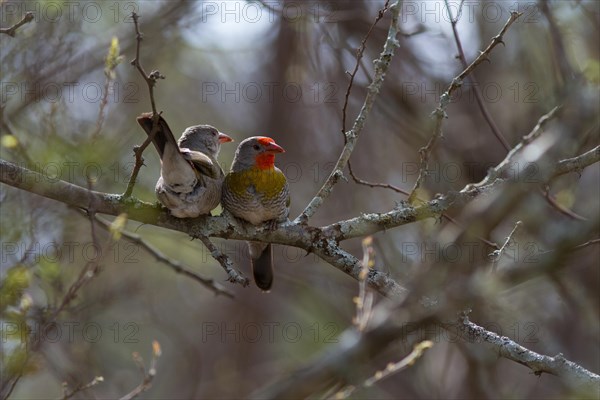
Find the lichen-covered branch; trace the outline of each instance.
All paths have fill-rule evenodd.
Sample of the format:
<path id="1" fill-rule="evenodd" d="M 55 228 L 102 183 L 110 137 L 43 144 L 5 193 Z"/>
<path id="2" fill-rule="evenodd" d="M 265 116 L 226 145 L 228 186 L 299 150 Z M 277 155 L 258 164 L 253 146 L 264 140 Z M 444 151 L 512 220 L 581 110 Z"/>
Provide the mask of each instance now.
<path id="1" fill-rule="evenodd" d="M 248 286 L 250 283 L 249 279 L 246 277 L 234 267 L 233 263 L 229 257 L 223 253 L 212 243 L 208 237 L 204 236 L 200 236 L 199 238 L 210 252 L 212 257 L 221 265 L 228 275 L 228 281 L 234 283 L 240 284 L 244 287 Z"/>
<path id="2" fill-rule="evenodd" d="M 84 209 L 92 208 L 97 213 L 117 216 L 122 213 L 127 213 L 129 219 L 187 233 L 193 237 L 215 237 L 240 240 L 255 240 L 298 247 L 313 253 L 336 268 L 358 280 L 361 269 L 360 261 L 340 247 L 339 242 L 349 239 L 364 236 L 428 218 L 437 217 L 449 209 L 466 203 L 481 194 L 492 190 L 504 181 L 496 179 L 485 185 L 470 185 L 459 192 L 452 192 L 415 207 L 403 202 L 389 212 L 366 214 L 322 227 L 314 227 L 298 222 L 281 223 L 274 231 L 245 224 L 234 224 L 225 216 L 214 217 L 204 216 L 192 219 L 179 219 L 170 215 L 167 210 L 158 206 L 143 202 L 132 197 L 125 199 L 118 195 L 93 191 L 61 180 L 50 179 L 39 173 L 0 159 L 0 182 L 76 207 Z M 377 270 L 371 270 L 367 281 L 368 285 L 387 297 L 402 297 L 407 291 L 386 274 Z M 556 176 L 581 169 L 600 161 L 600 151 L 596 148 L 577 157 L 558 162 L 554 170 L 549 176 Z"/>
<path id="3" fill-rule="evenodd" d="M 589 393 L 593 393 L 595 398 L 600 396 L 600 376 L 567 359 L 560 353 L 553 357 L 540 354 L 530 350 L 520 345 L 507 337 L 499 335 L 473 323 L 465 315 L 460 326 L 469 336 L 469 340 L 482 340 L 493 347 L 494 351 L 500 356 L 516 362 L 529 368 L 537 375 L 544 373 L 548 373 L 560 377 L 569 387 L 582 395 Z"/>

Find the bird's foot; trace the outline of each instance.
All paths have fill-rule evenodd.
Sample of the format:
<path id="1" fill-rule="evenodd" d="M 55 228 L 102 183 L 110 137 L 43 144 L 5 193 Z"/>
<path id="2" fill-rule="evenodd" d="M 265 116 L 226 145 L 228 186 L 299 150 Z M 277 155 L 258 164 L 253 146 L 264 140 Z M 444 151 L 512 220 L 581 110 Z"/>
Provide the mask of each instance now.
<path id="1" fill-rule="evenodd" d="M 271 219 L 273 220 L 269 220 L 264 223 L 265 229 L 272 231 L 276 230 L 279 224 L 279 221 L 276 219 Z"/>

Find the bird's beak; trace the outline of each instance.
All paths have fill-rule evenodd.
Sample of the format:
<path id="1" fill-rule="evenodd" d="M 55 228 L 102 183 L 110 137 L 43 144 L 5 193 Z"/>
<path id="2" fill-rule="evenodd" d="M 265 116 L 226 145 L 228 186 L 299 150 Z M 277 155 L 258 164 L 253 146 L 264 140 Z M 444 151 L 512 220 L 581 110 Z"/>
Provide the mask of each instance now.
<path id="1" fill-rule="evenodd" d="M 220 143 L 233 142 L 234 140 L 229 136 L 221 132 L 219 132 L 218 139 Z"/>
<path id="2" fill-rule="evenodd" d="M 266 152 L 271 153 L 285 153 L 285 150 L 280 146 L 273 142 L 271 143 L 269 143 L 265 148 Z"/>

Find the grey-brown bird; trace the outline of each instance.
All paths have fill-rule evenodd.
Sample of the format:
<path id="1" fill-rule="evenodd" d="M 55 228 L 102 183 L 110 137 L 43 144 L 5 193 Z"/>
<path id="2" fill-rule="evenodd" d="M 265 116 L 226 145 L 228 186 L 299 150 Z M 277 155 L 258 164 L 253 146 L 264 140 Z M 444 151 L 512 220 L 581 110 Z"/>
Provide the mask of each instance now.
<path id="1" fill-rule="evenodd" d="M 274 164 L 276 154 L 285 152 L 283 148 L 278 145 L 270 137 L 250 137 L 241 142 L 236 151 L 230 172 L 226 175 L 223 185 L 221 202 L 223 207 L 236 217 L 255 225 L 268 223 L 272 226 L 277 223 L 286 221 L 289 214 L 290 197 L 287 181 L 284 174 Z M 268 291 L 272 287 L 273 277 L 273 256 L 271 244 L 253 241 L 248 243 L 254 279 L 258 287 L 264 291 Z"/>
<path id="2" fill-rule="evenodd" d="M 229 136 L 208 125 L 199 125 L 188 127 L 177 142 L 166 121 L 159 115 L 157 131 L 152 140 L 161 160 L 161 174 L 157 182 L 155 189 L 158 200 L 171 211 L 172 215 L 179 218 L 192 218 L 209 213 L 219 204 L 224 173 L 217 161 L 221 143 L 234 141 Z M 150 137 L 152 131 L 152 113 L 144 113 L 137 118 L 137 122 Z"/>

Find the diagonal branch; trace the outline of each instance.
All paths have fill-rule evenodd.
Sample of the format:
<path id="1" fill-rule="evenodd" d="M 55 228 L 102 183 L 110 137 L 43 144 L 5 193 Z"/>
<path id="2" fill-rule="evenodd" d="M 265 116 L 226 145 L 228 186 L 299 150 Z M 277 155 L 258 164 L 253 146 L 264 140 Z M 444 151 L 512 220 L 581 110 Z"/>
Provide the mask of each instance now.
<path id="1" fill-rule="evenodd" d="M 177 260 L 170 258 L 147 242 L 138 235 L 121 229 L 120 234 L 129 241 L 140 246 L 150 254 L 155 257 L 155 259 L 171 268 L 171 269 L 177 273 L 188 277 L 196 281 L 217 295 L 223 295 L 230 298 L 234 297 L 233 293 L 232 293 L 213 279 L 204 277 L 192 271 L 191 267 L 181 263 Z M 111 223 L 97 216 L 95 216 L 97 222 L 105 229 L 110 229 Z"/>
<path id="2" fill-rule="evenodd" d="M 364 103 L 350 131 L 345 132 L 346 143 L 331 173 L 316 195 L 310 202 L 301 214 L 296 218 L 295 222 L 302 223 L 306 223 L 310 217 L 314 215 L 323 202 L 330 194 L 335 185 L 343 175 L 343 170 L 347 164 L 370 111 L 381 88 L 386 74 L 398 43 L 396 36 L 398 32 L 398 20 L 400 9 L 400 0 L 397 0 L 390 8 L 392 16 L 387 38 L 382 52 L 379 58 L 374 61 L 375 69 L 375 75 L 371 83 L 368 88 Z"/>
<path id="3" fill-rule="evenodd" d="M 158 130 L 158 118 L 159 114 L 157 111 L 154 96 L 154 87 L 159 79 L 165 79 L 165 76 L 161 74 L 157 69 L 148 74 L 146 73 L 140 62 L 140 49 L 143 36 L 139 28 L 139 16 L 133 11 L 131 15 L 133 21 L 136 35 L 136 57 L 130 62 L 139 72 L 142 76 L 148 88 L 153 114 L 153 124 L 152 131 L 140 146 L 135 146 L 134 149 L 135 162 L 125 191 L 122 197 L 127 198 L 131 197 L 139 172 L 144 162 L 142 155 L 145 150 L 151 142 Z"/>
<path id="4" fill-rule="evenodd" d="M 34 16 L 33 12 L 26 12 L 23 18 L 18 22 L 12 26 L 8 28 L 0 28 L 0 34 L 6 34 L 12 37 L 14 37 L 16 33 L 16 30 L 20 28 L 22 26 L 34 20 Z"/>
<path id="5" fill-rule="evenodd" d="M 234 267 L 233 263 L 229 257 L 225 254 L 220 251 L 210 240 L 207 236 L 201 235 L 199 238 L 210 252 L 212 257 L 221 265 L 228 275 L 228 281 L 234 283 L 240 284 L 243 287 L 247 287 L 250 283 L 249 279 L 246 277 Z"/>
<path id="6" fill-rule="evenodd" d="M 478 87 L 478 83 L 473 73 L 472 75 L 468 77 L 472 84 L 472 90 L 475 96 L 476 101 L 484 118 L 488 124 L 492 132 L 507 151 L 510 151 L 510 146 L 493 119 L 486 107 Z M 468 68 L 468 64 L 463 50 L 461 41 L 458 34 L 457 25 L 461 15 L 464 0 L 460 4 L 458 13 L 455 19 L 452 15 L 452 12 L 448 0 L 445 0 L 446 9 L 449 15 L 453 33 L 458 52 L 458 56 L 464 69 Z"/>
<path id="7" fill-rule="evenodd" d="M 556 177 L 567 173 L 574 172 L 580 173 L 586 166 L 590 165 L 596 161 L 600 156 L 600 145 L 578 156 L 571 158 L 562 160 L 558 162 L 555 169 L 552 178 Z"/>
<path id="8" fill-rule="evenodd" d="M 600 376 L 567 359 L 560 353 L 553 357 L 540 354 L 530 350 L 522 346 L 508 338 L 487 330 L 470 321 L 467 316 L 463 316 L 460 328 L 469 335 L 469 341 L 482 340 L 493 347 L 494 351 L 500 356 L 516 362 L 529 368 L 538 376 L 545 372 L 556 376 L 562 378 L 567 385 L 578 393 L 583 394 L 581 391 L 593 393 L 597 396 L 600 394 Z"/>
<path id="9" fill-rule="evenodd" d="M 550 120 L 556 116 L 556 114 L 560 107 L 555 107 L 540 118 L 530 133 L 523 137 L 521 141 L 513 148 L 509 152 L 503 160 L 495 167 L 489 170 L 487 176 L 480 182 L 473 186 L 484 186 L 488 184 L 499 177 L 510 168 L 511 164 L 518 153 L 519 154 L 523 149 L 523 148 L 532 142 L 541 135 L 545 126 Z"/>
<path id="10" fill-rule="evenodd" d="M 417 192 L 423 183 L 427 174 L 428 162 L 433 148 L 442 135 L 442 129 L 443 119 L 447 117 L 445 110 L 450 102 L 452 93 L 461 86 L 463 81 L 478 65 L 487 60 L 490 53 L 500 43 L 504 44 L 503 37 L 507 30 L 522 14 L 512 11 L 510 17 L 501 30 L 491 41 L 484 51 L 480 53 L 476 59 L 457 76 L 453 79 L 451 83 L 444 93 L 440 97 L 438 107 L 434 110 L 433 115 L 435 119 L 434 132 L 427 145 L 419 150 L 420 156 L 420 167 L 419 174 L 412 190 L 408 198 L 408 203 L 413 203 L 417 198 Z"/>

